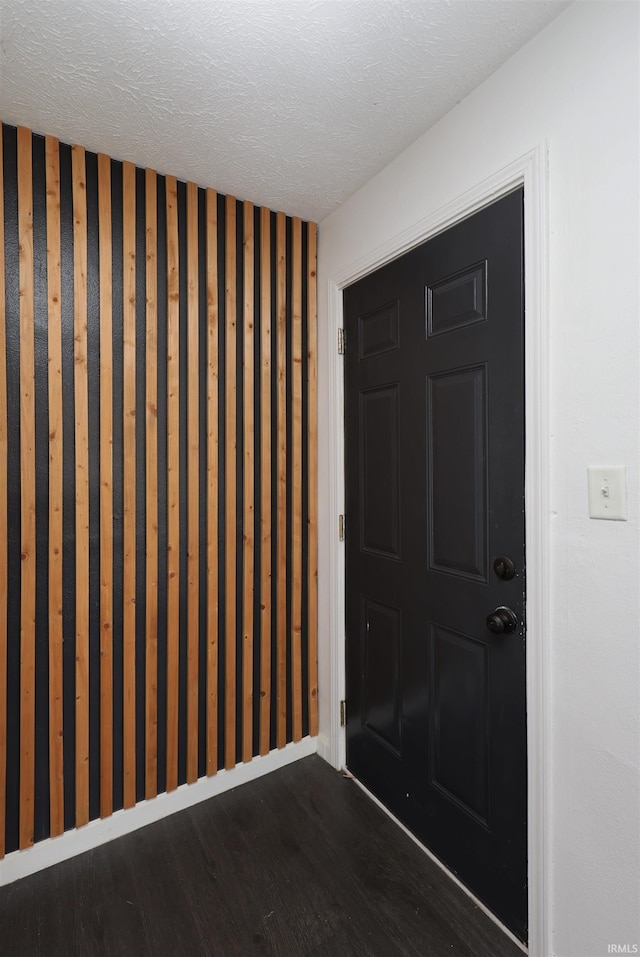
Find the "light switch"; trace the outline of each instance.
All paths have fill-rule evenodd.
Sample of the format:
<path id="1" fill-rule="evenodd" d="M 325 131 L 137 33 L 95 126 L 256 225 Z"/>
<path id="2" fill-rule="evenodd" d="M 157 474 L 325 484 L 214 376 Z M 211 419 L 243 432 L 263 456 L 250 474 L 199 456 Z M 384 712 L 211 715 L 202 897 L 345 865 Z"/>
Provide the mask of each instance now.
<path id="1" fill-rule="evenodd" d="M 624 466 L 606 468 L 594 467 L 588 467 L 589 511 L 590 518 L 598 519 L 627 521 L 626 483 L 626 470 Z"/>

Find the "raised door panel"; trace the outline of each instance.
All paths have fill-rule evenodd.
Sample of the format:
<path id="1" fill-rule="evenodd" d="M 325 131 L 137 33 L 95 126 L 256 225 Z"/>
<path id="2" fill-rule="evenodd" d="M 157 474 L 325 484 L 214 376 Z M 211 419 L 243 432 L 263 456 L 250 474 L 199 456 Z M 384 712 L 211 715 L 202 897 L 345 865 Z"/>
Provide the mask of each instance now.
<path id="1" fill-rule="evenodd" d="M 489 744 L 490 736 L 488 646 L 482 642 L 439 625 L 431 625 L 429 638 L 430 654 L 430 708 L 429 723 L 430 759 L 430 783 L 449 800 L 485 826 L 489 824 Z"/>
<path id="2" fill-rule="evenodd" d="M 397 559 L 400 554 L 399 452 L 398 416 L 399 410 L 398 385 L 363 392 L 360 396 L 360 467 L 359 486 L 361 549 L 390 558 Z"/>
<path id="3" fill-rule="evenodd" d="M 362 605 L 363 693 L 363 724 L 369 732 L 399 755 L 401 748 L 401 675 L 400 671 L 401 653 L 401 617 L 400 610 L 384 603 L 363 597 Z"/>
<path id="4" fill-rule="evenodd" d="M 358 326 L 360 359 L 365 359 L 391 351 L 399 347 L 399 304 L 397 300 L 391 303 L 359 317 Z"/>
<path id="5" fill-rule="evenodd" d="M 427 377 L 427 462 L 430 514 L 429 537 L 429 565 L 432 570 L 444 572 L 460 577 L 486 581 L 487 575 L 487 398 L 486 367 L 482 365 Z"/>
<path id="6" fill-rule="evenodd" d="M 485 321 L 487 316 L 487 277 L 486 262 L 482 262 L 426 287 L 427 336 L 431 337 L 455 330 L 473 324 Z"/>

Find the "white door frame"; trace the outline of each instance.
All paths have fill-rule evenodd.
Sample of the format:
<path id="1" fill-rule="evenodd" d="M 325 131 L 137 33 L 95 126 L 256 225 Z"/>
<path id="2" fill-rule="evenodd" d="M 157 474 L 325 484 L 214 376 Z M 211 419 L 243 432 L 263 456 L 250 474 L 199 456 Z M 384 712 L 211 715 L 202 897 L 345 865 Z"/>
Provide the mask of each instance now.
<path id="1" fill-rule="evenodd" d="M 523 184 L 524 188 L 525 275 L 525 528 L 527 567 L 527 645 L 526 662 L 527 674 L 529 953 L 536 957 L 550 952 L 548 901 L 550 869 L 549 850 L 549 688 L 550 664 L 548 615 L 549 481 L 548 368 L 548 290 L 547 145 L 543 142 L 473 188 L 328 279 L 327 353 L 330 357 L 327 387 L 329 438 L 329 514 L 336 517 L 344 511 L 345 491 L 344 458 L 344 395 L 343 362 L 337 353 L 338 329 L 343 326 L 343 288 Z M 335 534 L 327 542 L 330 573 L 326 597 L 330 618 L 330 717 L 329 760 L 334 767 L 343 768 L 346 757 L 345 729 L 339 726 L 339 704 L 345 690 L 345 547 Z"/>

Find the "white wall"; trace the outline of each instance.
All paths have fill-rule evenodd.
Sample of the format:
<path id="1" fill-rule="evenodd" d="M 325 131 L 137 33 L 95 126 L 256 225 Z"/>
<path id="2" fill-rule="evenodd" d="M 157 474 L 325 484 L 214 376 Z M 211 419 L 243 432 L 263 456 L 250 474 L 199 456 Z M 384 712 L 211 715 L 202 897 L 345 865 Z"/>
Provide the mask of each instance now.
<path id="1" fill-rule="evenodd" d="M 550 783 L 548 916 L 550 929 L 544 953 L 573 957 L 607 954 L 609 944 L 640 944 L 640 754 L 639 507 L 639 235 L 640 7 L 634 2 L 577 2 L 435 126 L 321 224 L 319 237 L 320 545 L 320 741 L 329 734 L 331 699 L 329 676 L 330 617 L 328 544 L 337 520 L 329 511 L 331 428 L 322 396 L 329 380 L 329 345 L 326 337 L 328 280 L 546 139 L 549 145 L 550 514 L 551 632 L 546 637 L 553 677 L 548 692 L 550 736 L 547 771 Z M 589 520 L 585 472 L 588 464 L 626 464 L 628 469 L 628 523 Z"/>

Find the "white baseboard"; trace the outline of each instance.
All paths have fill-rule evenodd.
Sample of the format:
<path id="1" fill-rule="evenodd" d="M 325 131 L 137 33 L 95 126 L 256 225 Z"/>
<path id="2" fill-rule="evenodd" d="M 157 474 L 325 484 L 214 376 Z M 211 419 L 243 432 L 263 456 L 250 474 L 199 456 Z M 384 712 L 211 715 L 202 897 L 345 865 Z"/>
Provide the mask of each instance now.
<path id="1" fill-rule="evenodd" d="M 328 763 L 331 763 L 331 746 L 329 738 L 325 735 L 319 734 L 317 738 L 317 752 L 320 757 Z"/>
<path id="2" fill-rule="evenodd" d="M 297 743 L 290 743 L 283 749 L 271 751 L 268 755 L 254 758 L 251 762 L 238 764 L 233 770 L 221 770 L 214 776 L 201 778 L 192 785 L 182 785 L 170 793 L 164 793 L 152 799 L 140 802 L 130 809 L 117 811 L 108 818 L 92 821 L 82 828 L 68 831 L 57 837 L 42 840 L 30 848 L 9 853 L 0 862 L 0 886 L 10 883 L 122 836 L 165 817 L 265 775 L 316 752 L 318 748 L 318 737 L 308 737 Z"/>

